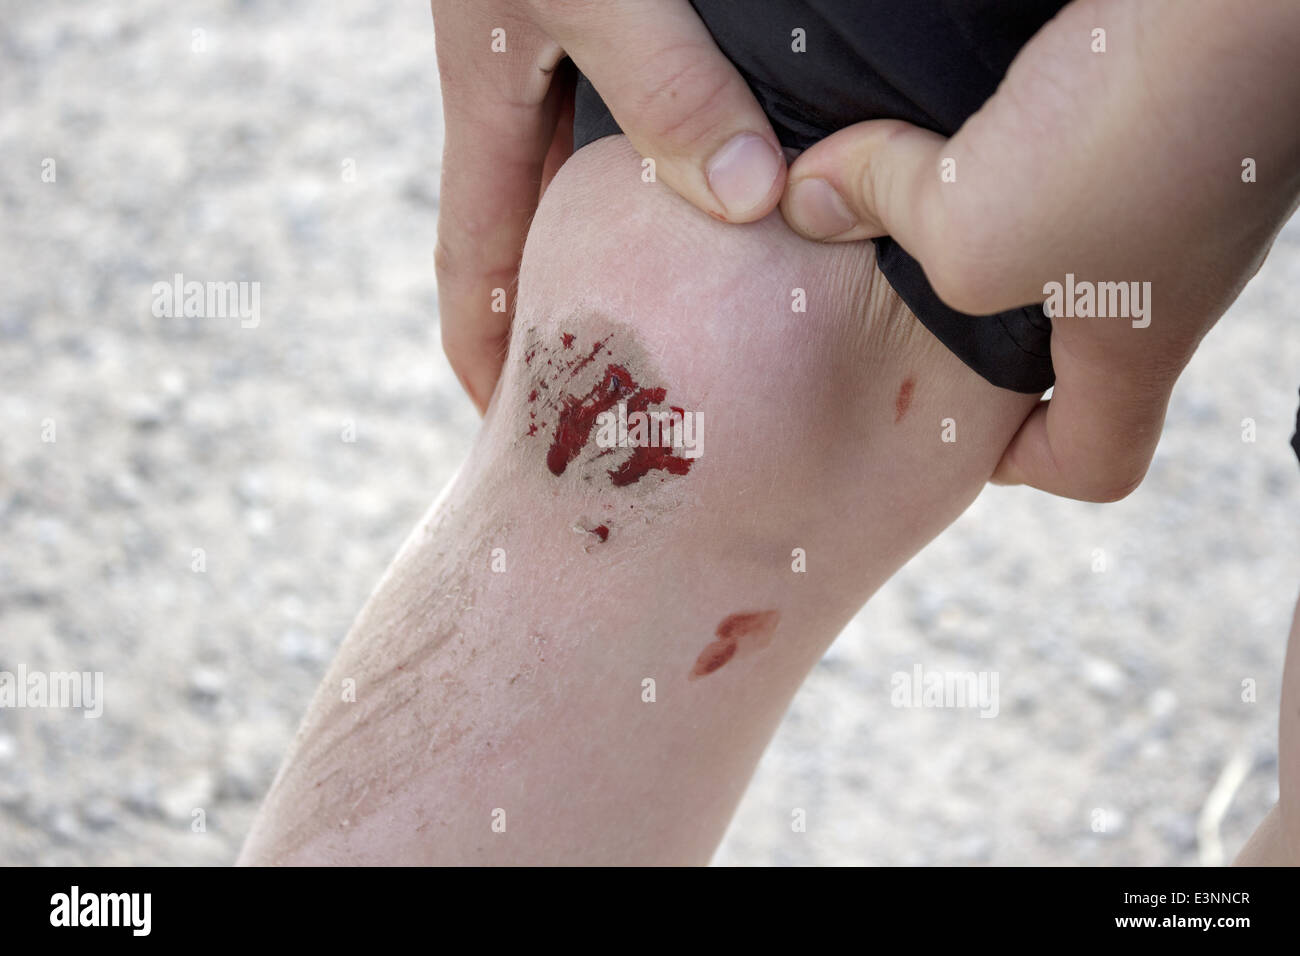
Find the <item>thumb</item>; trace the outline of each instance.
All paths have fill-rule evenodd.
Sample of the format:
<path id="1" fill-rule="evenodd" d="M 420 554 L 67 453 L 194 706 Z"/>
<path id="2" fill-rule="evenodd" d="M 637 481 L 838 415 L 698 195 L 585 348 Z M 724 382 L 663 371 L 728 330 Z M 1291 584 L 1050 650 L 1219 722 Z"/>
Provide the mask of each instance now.
<path id="1" fill-rule="evenodd" d="M 1087 366 L 1060 360 L 1053 348 L 1058 378 L 1050 400 L 1039 404 L 1020 427 L 991 478 L 998 484 L 1025 484 L 1053 494 L 1084 501 L 1107 502 L 1120 500 L 1135 490 L 1144 478 L 1161 434 L 1169 398 L 1177 373 L 1165 369 L 1125 368 L 1116 363 Z"/>
<path id="2" fill-rule="evenodd" d="M 553 5 L 550 10 L 574 11 L 564 15 L 554 14 L 545 27 L 596 88 L 625 134 L 641 155 L 654 160 L 654 174 L 695 206 L 718 218 L 733 222 L 754 222 L 774 209 L 785 185 L 786 166 L 780 144 L 744 79 L 717 47 L 702 21 L 685 0 L 622 0 L 618 3 Z"/>
<path id="3" fill-rule="evenodd" d="M 804 152 L 791 167 L 788 188 L 780 206 L 789 225 L 807 238 L 817 240 L 851 241 L 890 235 L 924 264 L 937 238 L 942 236 L 940 198 L 940 159 L 946 138 L 899 120 L 872 120 L 841 129 Z"/>

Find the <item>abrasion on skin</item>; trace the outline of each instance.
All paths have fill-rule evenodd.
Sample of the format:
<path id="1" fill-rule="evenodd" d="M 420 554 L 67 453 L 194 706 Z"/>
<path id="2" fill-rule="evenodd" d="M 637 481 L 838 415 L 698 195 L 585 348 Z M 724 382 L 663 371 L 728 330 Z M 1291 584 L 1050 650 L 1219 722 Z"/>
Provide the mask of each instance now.
<path id="1" fill-rule="evenodd" d="M 671 446 L 646 446 L 623 448 L 598 448 L 592 438 L 602 416 L 624 406 L 628 416 L 641 411 L 681 416 L 681 407 L 667 405 L 667 387 L 640 383 L 654 378 L 632 336 L 613 331 L 591 339 L 591 345 L 582 343 L 583 335 L 562 331 L 559 343 L 548 344 L 536 329 L 529 329 L 522 359 L 529 382 L 527 390 L 527 429 L 522 437 L 546 442 L 545 461 L 549 473 L 557 478 L 576 473 L 582 482 L 606 482 L 619 489 L 652 477 L 661 482 L 672 476 L 684 476 L 690 471 L 695 460 L 682 456 Z"/>

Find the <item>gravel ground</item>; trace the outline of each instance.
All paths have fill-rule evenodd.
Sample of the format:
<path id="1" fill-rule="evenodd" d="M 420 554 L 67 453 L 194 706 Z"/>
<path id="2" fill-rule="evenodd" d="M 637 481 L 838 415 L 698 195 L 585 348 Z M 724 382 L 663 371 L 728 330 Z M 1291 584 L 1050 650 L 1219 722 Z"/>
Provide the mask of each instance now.
<path id="1" fill-rule="evenodd" d="M 428 8 L 419 3 L 377 5 L 360 12 L 297 1 L 98 4 L 51 0 L 9 11 L 0 23 L 0 263 L 0 669 L 103 671 L 105 708 L 98 721 L 69 710 L 0 709 L 0 864 L 225 864 L 232 860 L 318 678 L 366 595 L 411 525 L 466 452 L 477 421 L 438 350 L 433 259 L 441 121 Z M 1300 570 L 1300 475 L 1289 449 L 1300 369 L 1294 292 L 1300 285 L 1300 221 L 1296 221 L 1182 379 L 1150 478 L 1132 498 L 1110 507 L 1066 502 L 1021 489 L 989 489 L 961 520 L 886 586 L 815 669 L 766 756 L 716 861 L 727 864 L 1193 864 L 1233 855 L 1276 797 L 1276 720 L 1282 658 Z M 260 325 L 244 329 L 239 318 L 155 318 L 151 287 L 179 272 L 188 279 L 260 282 Z M 924 671 L 996 673 L 999 713 L 891 706 L 891 674 Z M 1197 829 L 1212 788 L 1222 779 L 1227 809 Z M 1256 422 L 1257 442 L 1242 442 L 1244 418 Z"/>

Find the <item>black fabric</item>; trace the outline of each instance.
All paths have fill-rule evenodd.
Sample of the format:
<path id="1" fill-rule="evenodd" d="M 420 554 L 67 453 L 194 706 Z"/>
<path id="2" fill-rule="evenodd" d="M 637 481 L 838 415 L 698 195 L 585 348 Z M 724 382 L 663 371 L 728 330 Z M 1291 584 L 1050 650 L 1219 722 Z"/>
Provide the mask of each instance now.
<path id="1" fill-rule="evenodd" d="M 1296 432 L 1292 435 L 1291 445 L 1297 456 L 1298 460 L 1300 460 L 1300 411 L 1297 411 L 1297 417 Z"/>
<path id="2" fill-rule="evenodd" d="M 1019 49 L 1066 3 L 1059 0 L 691 0 L 719 46 L 746 78 L 784 146 L 804 149 L 838 129 L 867 119 L 896 118 L 950 136 L 992 95 Z M 1051 323 L 1037 304 L 990 316 L 971 316 L 951 310 L 936 296 L 919 264 L 890 237 L 875 240 L 880 270 L 916 316 L 954 353 L 993 385 L 1030 394 L 1047 389 L 1054 381 L 1049 349 Z M 621 130 L 590 83 L 580 75 L 575 104 L 574 149 Z M 792 30 L 804 29 L 807 53 L 792 51 Z"/>

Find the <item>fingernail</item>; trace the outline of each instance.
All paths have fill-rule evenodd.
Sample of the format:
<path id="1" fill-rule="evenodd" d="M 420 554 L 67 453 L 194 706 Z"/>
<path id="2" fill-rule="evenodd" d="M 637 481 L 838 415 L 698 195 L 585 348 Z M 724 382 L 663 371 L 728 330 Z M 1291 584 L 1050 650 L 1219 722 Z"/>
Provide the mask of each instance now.
<path id="1" fill-rule="evenodd" d="M 782 163 L 781 157 L 765 139 L 753 133 L 743 133 L 734 137 L 711 158 L 706 167 L 706 175 L 710 188 L 732 218 L 742 216 L 764 202 L 781 171 Z"/>
<path id="2" fill-rule="evenodd" d="M 827 239 L 848 231 L 857 224 L 857 220 L 837 191 L 826 180 L 810 178 L 798 182 L 791 187 L 788 209 L 795 225 L 803 232 L 817 239 Z"/>

